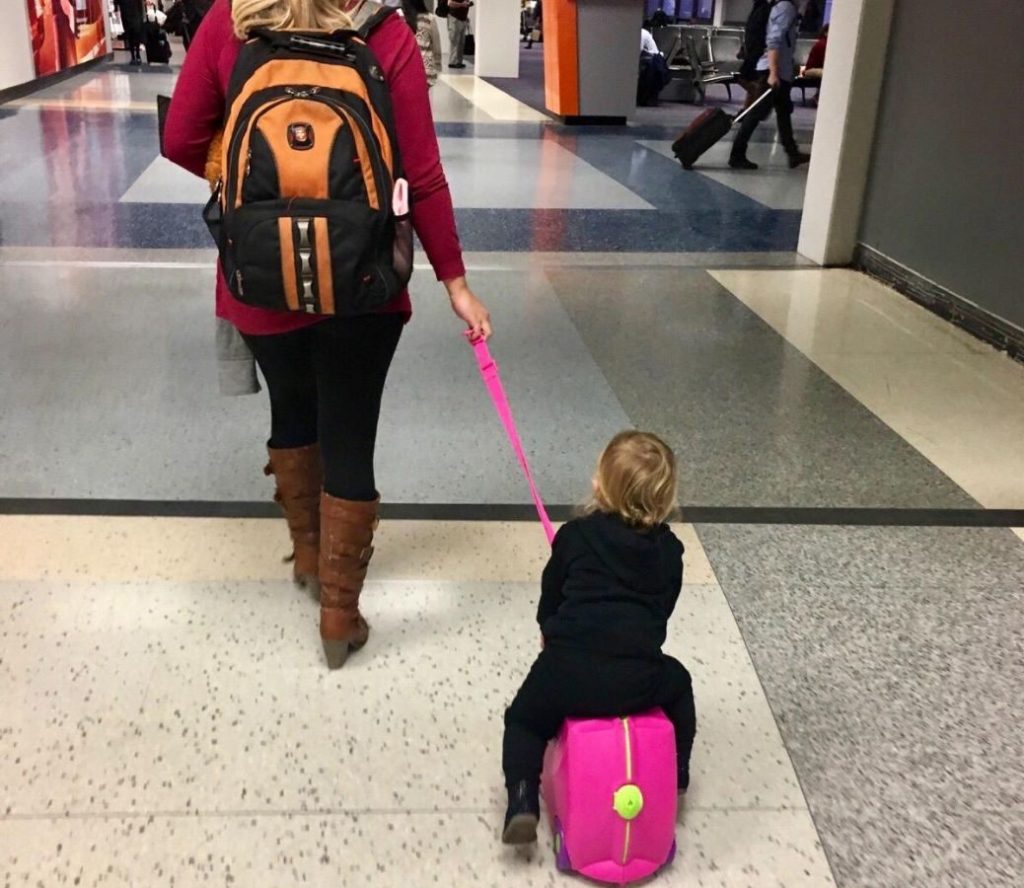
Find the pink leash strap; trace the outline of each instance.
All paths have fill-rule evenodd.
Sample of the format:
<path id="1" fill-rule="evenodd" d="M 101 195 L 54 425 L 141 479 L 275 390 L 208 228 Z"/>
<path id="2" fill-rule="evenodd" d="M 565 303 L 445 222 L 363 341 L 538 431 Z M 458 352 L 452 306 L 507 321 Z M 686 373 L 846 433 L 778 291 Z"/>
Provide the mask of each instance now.
<path id="1" fill-rule="evenodd" d="M 481 338 L 474 340 L 470 338 L 470 343 L 473 347 L 481 377 L 488 391 L 495 409 L 505 429 L 507 436 L 529 486 L 539 518 L 550 544 L 554 541 L 555 532 L 532 474 L 500 376 L 498 367 L 491 355 L 485 340 Z"/>

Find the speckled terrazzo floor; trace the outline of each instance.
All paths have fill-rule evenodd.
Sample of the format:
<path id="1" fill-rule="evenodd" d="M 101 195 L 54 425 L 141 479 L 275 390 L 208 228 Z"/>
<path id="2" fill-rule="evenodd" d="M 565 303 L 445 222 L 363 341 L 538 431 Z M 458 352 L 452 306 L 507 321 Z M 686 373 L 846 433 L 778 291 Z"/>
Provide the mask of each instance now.
<path id="1" fill-rule="evenodd" d="M 385 523 L 366 603 L 375 632 L 368 648 L 334 676 L 319 665 L 315 605 L 287 582 L 281 525 L 274 521 L 0 518 L 0 534 L 14 544 L 0 576 L 2 737 L 0 863 L 7 885 L 268 885 L 553 884 L 558 880 L 547 842 L 528 856 L 501 848 L 496 837 L 503 806 L 499 760 L 501 712 L 536 651 L 532 620 L 545 545 L 535 524 Z M 833 882 L 798 782 L 736 625 L 692 528 L 682 528 L 688 549 L 687 585 L 668 644 L 694 671 L 700 719 L 692 788 L 680 817 L 681 857 L 658 884 L 723 886 L 830 886 Z M 47 557 L 58 544 L 67 558 Z"/>
<path id="2" fill-rule="evenodd" d="M 1024 737 L 1020 730 L 1020 701 L 1024 688 L 1024 648 L 1021 643 L 1024 608 L 1024 546 L 1009 529 L 702 526 L 699 533 L 741 628 L 805 790 L 840 885 L 861 888 L 889 885 L 911 888 L 965 888 L 1020 885 L 1024 867 Z"/>

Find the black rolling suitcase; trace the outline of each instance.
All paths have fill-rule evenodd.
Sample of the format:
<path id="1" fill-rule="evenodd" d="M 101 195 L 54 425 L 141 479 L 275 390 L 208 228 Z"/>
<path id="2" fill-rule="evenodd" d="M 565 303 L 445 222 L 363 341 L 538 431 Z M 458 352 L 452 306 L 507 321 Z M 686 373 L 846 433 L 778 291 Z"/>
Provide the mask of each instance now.
<path id="1" fill-rule="evenodd" d="M 673 152 L 684 168 L 689 171 L 698 159 L 729 132 L 733 126 L 750 114 L 760 109 L 763 104 L 770 101 L 772 90 L 768 89 L 750 106 L 734 116 L 729 115 L 719 108 L 705 110 L 690 124 L 684 132 L 673 144 Z"/>
<path id="2" fill-rule="evenodd" d="M 166 31 L 155 22 L 147 22 L 145 27 L 144 42 L 148 64 L 168 64 L 172 56 L 172 52 Z"/>

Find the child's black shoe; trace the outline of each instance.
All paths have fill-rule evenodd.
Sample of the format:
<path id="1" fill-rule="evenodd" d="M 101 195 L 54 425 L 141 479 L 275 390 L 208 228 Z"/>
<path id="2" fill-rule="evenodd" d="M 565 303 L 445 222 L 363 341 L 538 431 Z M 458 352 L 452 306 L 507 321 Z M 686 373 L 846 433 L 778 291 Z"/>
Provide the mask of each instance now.
<path id="1" fill-rule="evenodd" d="M 679 772 L 677 776 L 677 791 L 680 796 L 684 795 L 688 790 L 690 782 L 690 776 L 688 771 L 684 772 Z"/>
<path id="2" fill-rule="evenodd" d="M 540 812 L 538 784 L 523 780 L 508 789 L 509 799 L 502 838 L 503 844 L 514 845 L 524 845 L 536 842 Z"/>

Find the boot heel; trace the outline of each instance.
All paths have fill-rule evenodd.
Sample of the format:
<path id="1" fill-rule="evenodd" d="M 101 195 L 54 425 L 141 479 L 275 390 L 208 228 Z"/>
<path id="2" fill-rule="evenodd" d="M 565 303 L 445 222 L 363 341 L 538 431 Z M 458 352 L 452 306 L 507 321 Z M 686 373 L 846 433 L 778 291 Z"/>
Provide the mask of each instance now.
<path id="1" fill-rule="evenodd" d="M 332 671 L 340 669 L 344 666 L 353 648 L 352 644 L 348 641 L 342 641 L 322 639 L 322 644 L 325 658 L 328 669 Z"/>

